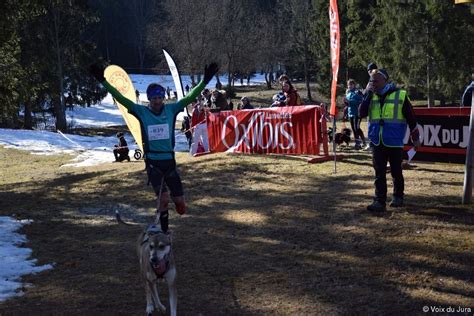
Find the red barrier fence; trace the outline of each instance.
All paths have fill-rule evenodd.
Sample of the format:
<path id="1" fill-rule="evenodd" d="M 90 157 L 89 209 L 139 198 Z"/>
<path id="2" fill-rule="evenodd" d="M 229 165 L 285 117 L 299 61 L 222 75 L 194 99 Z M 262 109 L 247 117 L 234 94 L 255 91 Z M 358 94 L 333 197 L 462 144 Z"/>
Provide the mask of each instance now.
<path id="1" fill-rule="evenodd" d="M 207 122 L 210 152 L 256 153 L 261 154 L 271 153 L 284 154 L 298 154 L 319 155 L 321 145 L 323 145 L 323 154 L 328 156 L 328 149 L 326 120 L 322 119 L 324 111 L 320 106 L 296 106 L 294 107 L 281 107 L 249 110 L 225 111 L 218 113 L 211 113 Z"/>

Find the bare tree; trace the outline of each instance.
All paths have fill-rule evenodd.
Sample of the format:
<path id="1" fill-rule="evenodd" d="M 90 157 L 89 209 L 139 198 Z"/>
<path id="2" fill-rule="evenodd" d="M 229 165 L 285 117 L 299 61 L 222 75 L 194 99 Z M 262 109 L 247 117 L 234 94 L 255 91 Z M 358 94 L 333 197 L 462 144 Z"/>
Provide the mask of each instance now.
<path id="1" fill-rule="evenodd" d="M 126 13 L 126 15 L 129 19 L 126 30 L 128 35 L 129 42 L 132 43 L 135 48 L 137 53 L 140 70 L 143 70 L 149 46 L 147 40 L 147 32 L 151 23 L 157 19 L 161 19 L 164 15 L 161 8 L 162 1 L 158 0 L 122 0 L 121 3 Z"/>
<path id="2" fill-rule="evenodd" d="M 203 65 L 213 59 L 213 50 L 211 44 L 211 40 L 214 36 L 212 18 L 209 12 L 209 8 L 215 5 L 213 1 L 207 0 L 200 1 L 174 0 L 166 0 L 163 7 L 168 20 L 155 21 L 150 26 L 148 34 L 148 43 L 154 49 L 161 52 L 161 49 L 166 48 L 176 60 L 181 71 L 190 74 L 192 83 L 196 83 L 195 75 L 199 81 L 203 69 Z"/>

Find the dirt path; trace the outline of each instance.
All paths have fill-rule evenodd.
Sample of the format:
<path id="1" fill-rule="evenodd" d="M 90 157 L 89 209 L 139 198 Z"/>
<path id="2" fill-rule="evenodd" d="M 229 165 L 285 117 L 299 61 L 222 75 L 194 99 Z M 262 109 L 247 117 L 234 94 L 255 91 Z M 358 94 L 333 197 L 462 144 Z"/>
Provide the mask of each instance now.
<path id="1" fill-rule="evenodd" d="M 421 314 L 423 306 L 458 306 L 474 308 L 474 254 L 474 208 L 460 205 L 464 166 L 441 164 L 419 164 L 405 172 L 407 199 L 406 206 L 383 217 L 375 217 L 364 210 L 373 192 L 373 178 L 369 154 L 350 152 L 338 166 L 338 173 L 334 176 L 332 163 L 314 164 L 279 157 L 214 155 L 193 159 L 184 154 L 177 155 L 190 209 L 188 214 L 180 217 L 172 209 L 171 214 L 174 248 L 178 269 L 178 312 L 182 315 L 250 315 L 271 314 L 286 315 L 383 314 Z M 39 264 L 54 263 L 55 269 L 24 278 L 34 286 L 25 290 L 25 295 L 0 304 L 0 314 L 44 315 L 59 314 L 86 315 L 106 314 L 143 315 L 145 307 L 144 291 L 139 279 L 134 243 L 141 228 L 119 226 L 114 222 L 113 211 L 119 207 L 125 218 L 146 224 L 153 214 L 152 189 L 146 186 L 141 162 L 114 164 L 85 168 L 59 168 L 70 156 L 34 156 L 25 152 L 0 148 L 0 214 L 34 219 L 34 223 L 22 228 L 29 240 L 28 244 Z M 166 303 L 166 290 L 161 296 Z"/>

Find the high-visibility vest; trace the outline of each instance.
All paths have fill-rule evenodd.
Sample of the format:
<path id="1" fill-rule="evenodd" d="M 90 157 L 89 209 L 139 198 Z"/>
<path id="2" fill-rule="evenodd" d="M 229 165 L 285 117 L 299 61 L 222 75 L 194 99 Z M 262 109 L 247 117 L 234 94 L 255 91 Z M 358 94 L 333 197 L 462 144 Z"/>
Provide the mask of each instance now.
<path id="1" fill-rule="evenodd" d="M 386 96 L 383 107 L 381 106 L 379 97 L 375 93 L 373 96 L 369 108 L 368 135 L 369 138 L 374 145 L 379 145 L 382 141 L 382 144 L 388 147 L 403 147 L 403 141 L 405 136 L 407 125 L 406 119 L 402 112 L 403 104 L 407 95 L 406 90 L 396 90 Z"/>

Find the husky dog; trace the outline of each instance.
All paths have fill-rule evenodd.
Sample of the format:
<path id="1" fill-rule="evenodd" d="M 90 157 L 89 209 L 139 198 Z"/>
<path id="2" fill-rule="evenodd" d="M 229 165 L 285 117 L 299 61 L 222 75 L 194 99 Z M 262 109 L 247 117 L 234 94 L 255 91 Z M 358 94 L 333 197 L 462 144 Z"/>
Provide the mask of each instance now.
<path id="1" fill-rule="evenodd" d="M 172 251 L 172 244 L 171 235 L 162 231 L 159 227 L 152 224 L 143 232 L 140 235 L 137 242 L 137 249 L 139 260 L 141 274 L 144 281 L 147 305 L 146 310 L 147 315 L 151 315 L 155 309 L 165 313 L 166 309 L 161 302 L 158 295 L 157 284 L 159 279 L 165 279 L 168 285 L 169 293 L 170 315 L 175 316 L 177 312 L 177 299 L 176 276 L 176 269 L 174 257 Z"/>

